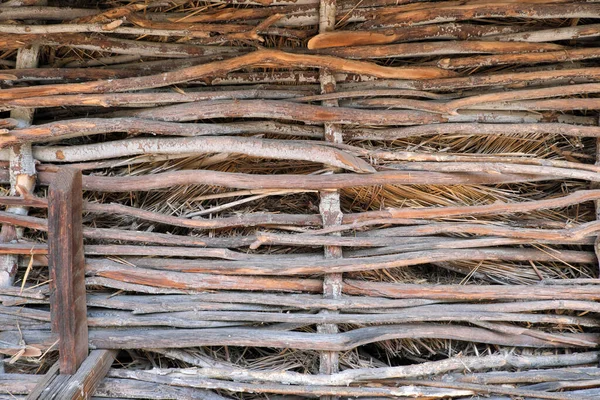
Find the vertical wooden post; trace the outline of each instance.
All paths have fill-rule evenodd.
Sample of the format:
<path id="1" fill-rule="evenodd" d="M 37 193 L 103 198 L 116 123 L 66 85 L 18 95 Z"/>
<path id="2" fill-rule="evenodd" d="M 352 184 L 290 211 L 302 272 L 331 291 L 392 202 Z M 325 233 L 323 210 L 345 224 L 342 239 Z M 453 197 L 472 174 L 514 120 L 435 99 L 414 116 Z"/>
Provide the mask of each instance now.
<path id="1" fill-rule="evenodd" d="M 594 250 L 598 260 L 599 261 L 598 266 L 598 270 L 599 274 L 598 277 L 600 280 L 600 234 L 596 238 L 594 245 Z M 600 167 L 600 138 L 596 138 L 596 160 L 595 165 Z M 600 220 L 600 200 L 595 200 L 594 202 L 596 214 L 596 220 Z M 600 188 L 600 185 L 596 182 L 592 182 L 590 186 L 591 189 L 596 189 Z M 600 126 L 600 117 L 598 123 Z"/>
<path id="2" fill-rule="evenodd" d="M 83 247 L 82 220 L 82 176 L 79 170 L 61 167 L 50 186 L 49 193 L 48 221 L 49 225 L 49 258 L 50 276 L 52 280 L 51 308 L 52 328 L 59 336 L 59 361 L 61 374 L 74 374 L 88 355 L 88 333 L 86 309 L 85 266 Z"/>
<path id="3" fill-rule="evenodd" d="M 340 206 L 340 198 L 339 191 L 328 191 L 324 190 L 319 192 L 320 198 L 320 203 L 319 207 L 324 227 L 342 224 L 343 215 Z M 335 30 L 337 5 L 335 0 L 320 0 L 319 11 L 319 33 L 329 32 Z M 336 299 L 341 297 L 343 278 L 341 273 L 334 273 L 324 275 L 323 290 L 323 296 L 327 298 Z M 339 372 L 339 352 L 323 351 L 320 355 L 319 373 L 324 374 L 333 374 Z M 332 71 L 320 69 L 320 76 L 321 94 L 332 93 L 336 91 L 336 80 Z M 324 140 L 332 143 L 343 143 L 342 125 L 324 123 Z M 339 258 L 343 256 L 341 246 L 325 246 L 324 251 L 325 258 Z M 317 326 L 318 333 L 331 334 L 338 333 L 338 326 L 334 324 L 321 324 Z M 329 107 L 338 107 L 338 100 L 326 100 L 321 103 Z M 338 399 L 336 396 L 321 396 L 322 400 Z M 320 313 L 329 313 L 333 311 L 323 310 Z"/>

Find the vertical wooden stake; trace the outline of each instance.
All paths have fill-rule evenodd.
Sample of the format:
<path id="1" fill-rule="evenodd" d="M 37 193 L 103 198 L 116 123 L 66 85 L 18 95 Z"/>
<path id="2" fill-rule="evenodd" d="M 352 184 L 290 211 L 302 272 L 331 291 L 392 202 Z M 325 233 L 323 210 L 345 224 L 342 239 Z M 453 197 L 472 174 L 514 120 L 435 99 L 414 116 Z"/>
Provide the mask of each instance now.
<path id="1" fill-rule="evenodd" d="M 594 250 L 596 255 L 599 262 L 598 266 L 599 278 L 600 280 L 600 234 L 596 238 L 594 245 Z M 595 165 L 600 167 L 600 138 L 596 138 L 596 160 Z M 596 220 L 600 220 L 600 200 L 595 200 L 594 202 L 596 214 Z M 600 186 L 597 182 L 592 182 L 590 186 L 591 189 L 598 189 Z M 598 122 L 600 126 L 600 117 Z"/>
<path id="2" fill-rule="evenodd" d="M 328 191 L 324 190 L 319 192 L 320 198 L 320 212 L 324 227 L 342 224 L 343 215 L 340 208 L 340 198 L 339 191 Z M 319 33 L 329 32 L 335 30 L 337 5 L 335 0 L 321 0 L 319 8 Z M 325 274 L 323 285 L 323 297 L 336 299 L 341 297 L 343 278 L 341 273 Z M 339 352 L 323 351 L 320 355 L 319 373 L 324 374 L 333 374 L 339 372 Z M 343 134 L 341 125 L 324 123 L 324 140 L 332 143 L 343 143 Z M 320 69 L 321 94 L 332 93 L 336 91 L 336 79 L 331 71 Z M 335 246 L 325 246 L 324 251 L 325 258 L 339 258 L 343 256 L 341 247 Z M 338 326 L 334 324 L 321 324 L 317 326 L 318 333 L 331 334 L 338 333 Z M 338 106 L 337 100 L 327 100 L 322 102 L 323 106 L 334 107 Z M 337 396 L 321 396 L 321 400 L 328 400 L 337 399 Z M 321 313 L 330 313 L 330 311 L 322 309 Z"/>
<path id="3" fill-rule="evenodd" d="M 85 266 L 83 247 L 82 220 L 82 176 L 79 170 L 61 167 L 50 186 L 48 215 L 49 229 L 49 258 L 50 276 L 52 280 L 51 308 L 52 330 L 59 334 L 59 361 L 61 374 L 74 374 L 88 355 L 88 333 L 86 309 Z"/>

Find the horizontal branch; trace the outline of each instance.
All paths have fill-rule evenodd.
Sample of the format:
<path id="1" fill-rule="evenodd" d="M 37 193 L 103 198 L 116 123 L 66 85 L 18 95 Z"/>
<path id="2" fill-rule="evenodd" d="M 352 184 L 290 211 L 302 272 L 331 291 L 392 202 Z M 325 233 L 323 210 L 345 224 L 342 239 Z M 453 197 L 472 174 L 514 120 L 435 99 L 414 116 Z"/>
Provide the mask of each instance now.
<path id="1" fill-rule="evenodd" d="M 312 235 L 334 232 L 330 229 L 349 230 L 356 229 L 366 222 L 373 224 L 413 224 L 425 222 L 409 219 L 428 219 L 480 215 L 501 215 L 531 212 L 540 210 L 560 208 L 600 199 L 600 190 L 582 190 L 560 197 L 533 201 L 472 206 L 408 208 L 349 214 L 343 216 L 343 226 L 311 231 Z M 83 209 L 88 212 L 114 214 L 128 216 L 165 224 L 200 229 L 214 229 L 243 226 L 277 225 L 321 226 L 320 215 L 251 213 L 239 216 L 210 219 L 187 219 L 118 204 L 103 204 L 86 202 Z M 46 231 L 47 227 L 46 219 L 0 212 L 0 222 Z M 435 224 L 409 228 L 417 234 L 453 233 L 452 225 Z M 0 204 L 27 205 L 39 207 L 45 207 L 44 199 L 22 200 L 18 198 L 0 198 Z M 595 229 L 595 224 L 583 225 L 570 231 L 564 231 L 565 236 L 577 238 L 589 229 Z M 484 234 L 485 226 L 475 227 L 470 224 L 460 224 L 460 229 Z M 501 227 L 495 227 L 500 235 L 509 233 Z M 553 235 L 557 233 L 547 229 L 548 234 Z M 544 234 L 540 229 L 539 234 Z"/>
<path id="2" fill-rule="evenodd" d="M 76 95 L 67 95 L 48 97 L 31 97 L 3 102 L 3 107 L 32 107 L 39 108 L 65 106 L 98 106 L 102 107 L 131 106 L 135 105 L 142 107 L 152 104 L 160 104 L 213 100 L 236 99 L 284 99 L 293 98 L 313 93 L 307 89 L 289 90 L 281 90 L 273 88 L 267 89 L 223 90 L 219 91 L 188 91 L 184 93 L 173 92 L 129 93 L 88 94 Z M 114 70 L 103 70 L 103 76 L 95 79 L 111 78 Z M 70 69 L 63 69 L 57 75 L 69 76 Z M 93 75 L 93 71 L 74 69 L 84 74 Z M 58 76 L 51 76 L 51 78 L 64 79 Z M 47 71 L 42 68 L 42 72 Z M 68 72 L 63 74 L 64 70 Z M 114 78 L 119 76 L 112 76 Z"/>
<path id="3" fill-rule="evenodd" d="M 491 163 L 510 163 L 526 165 L 533 165 L 553 167 L 588 171 L 593 172 L 600 172 L 600 166 L 578 162 L 533 157 L 528 154 L 512 156 L 508 155 L 493 155 L 473 153 L 436 153 L 401 151 L 392 151 L 377 149 L 371 150 L 343 144 L 339 144 L 335 146 L 357 155 L 371 159 L 391 161 L 432 162 L 436 162 Z"/>
<path id="4" fill-rule="evenodd" d="M 340 189 L 352 187 L 401 184 L 406 185 L 421 185 L 425 184 L 436 185 L 489 184 L 495 184 L 540 181 L 555 179 L 551 176 L 535 175 L 475 173 L 471 174 L 428 172 L 419 171 L 411 172 L 380 172 L 369 174 L 302 175 L 287 174 L 273 175 L 257 175 L 237 173 L 229 173 L 205 170 L 184 170 L 175 172 L 168 172 L 142 176 L 104 177 L 87 175 L 83 177 L 83 189 L 88 190 L 106 192 L 117 192 L 146 191 L 167 188 L 182 185 L 206 185 L 245 189 L 303 189 L 307 190 Z M 49 184 L 55 173 L 41 172 L 38 175 L 40 184 Z"/>
<path id="5" fill-rule="evenodd" d="M 107 159 L 121 157 L 129 157 L 146 154 L 166 154 L 171 155 L 188 154 L 231 153 L 270 159 L 294 160 L 315 162 L 360 173 L 376 172 L 370 164 L 359 158 L 348 153 L 331 147 L 309 142 L 277 140 L 237 137 L 203 137 L 201 138 L 180 138 L 164 139 L 150 138 L 130 139 L 74 146 L 34 147 L 33 152 L 34 159 L 44 162 L 76 162 Z"/>
<path id="6" fill-rule="evenodd" d="M 96 9 L 75 8 L 63 7 L 31 6 L 27 7 L 9 7 L 3 8 L 0 14 L 0 21 L 15 20 L 52 20 L 61 21 L 66 18 L 75 19 L 89 16 L 99 13 Z"/>
<path id="7" fill-rule="evenodd" d="M 356 280 L 345 280 L 343 290 L 346 295 L 378 296 L 396 299 L 404 299 L 417 298 L 435 300 L 470 301 L 493 300 L 556 300 L 560 299 L 569 300 L 582 300 L 591 301 L 600 299 L 600 292 L 592 285 L 570 286 L 540 285 L 441 285 L 406 284 L 360 281 Z"/>
<path id="8" fill-rule="evenodd" d="M 541 53 L 509 54 L 448 58 L 442 59 L 436 62 L 437 66 L 444 69 L 456 69 L 495 66 L 499 65 L 520 64 L 526 65 L 542 63 L 552 63 L 571 62 L 594 59 L 600 58 L 600 49 L 596 48 L 583 48 L 581 49 L 566 49 Z"/>
<path id="9" fill-rule="evenodd" d="M 478 4 L 443 6 L 427 9 L 403 12 L 387 12 L 383 17 L 365 22 L 360 26 L 364 29 L 385 26 L 398 26 L 417 25 L 478 19 L 493 18 L 515 18 L 538 19 L 571 18 L 596 18 L 600 12 L 600 7 L 595 3 L 555 4 L 529 4 L 525 2 L 518 3 L 490 4 Z"/>
<path id="10" fill-rule="evenodd" d="M 537 100 L 521 101 L 514 101 L 503 103 L 487 103 L 469 107 L 472 110 L 508 110 L 531 111 L 544 111 L 548 110 L 557 111 L 588 110 L 596 110 L 600 109 L 600 99 L 596 98 L 568 98 L 564 99 Z"/>
<path id="11" fill-rule="evenodd" d="M 125 295 L 113 296 L 109 293 L 97 293 L 89 294 L 87 302 L 88 306 L 126 310 L 131 311 L 135 314 L 176 311 L 194 311 L 197 304 L 202 309 L 238 310 L 243 309 L 274 309 L 289 308 L 305 310 L 321 309 L 336 310 L 349 310 L 388 309 L 422 306 L 437 303 L 431 300 L 407 299 L 396 300 L 374 297 L 345 296 L 338 298 L 324 298 L 321 294 L 315 295 L 303 293 L 297 294 L 292 293 L 283 295 L 263 292 L 217 291 L 182 295 Z M 549 304 L 524 304 L 519 308 L 515 308 L 518 303 L 510 303 L 507 312 L 514 309 L 521 311 L 540 309 L 564 309 L 570 307 L 576 310 L 595 312 L 598 308 L 597 303 L 587 302 L 562 301 Z M 44 299 L 43 295 L 33 292 L 30 296 L 35 296 L 35 300 Z M 31 292 L 25 291 L 26 296 Z"/>
<path id="12" fill-rule="evenodd" d="M 141 380 L 151 382 L 156 384 L 160 383 L 175 386 L 212 389 L 246 393 L 272 393 L 284 395 L 323 396 L 358 397 L 389 397 L 396 398 L 421 397 L 433 399 L 470 395 L 474 392 L 464 390 L 448 390 L 433 388 L 423 388 L 414 386 L 396 387 L 346 387 L 309 385 L 305 386 L 271 383 L 245 383 L 208 379 L 190 375 L 185 376 L 173 371 L 164 374 L 165 370 L 147 371 L 129 371 L 113 370 L 111 376 Z"/>
<path id="13" fill-rule="evenodd" d="M 264 276 L 303 275 L 378 270 L 428 264 L 437 262 L 470 260 L 474 261 L 495 260 L 518 261 L 541 261 L 545 262 L 594 264 L 598 260 L 593 252 L 562 250 L 545 250 L 495 247 L 495 248 L 458 249 L 454 250 L 450 249 L 406 252 L 398 254 L 357 258 L 319 260 L 312 257 L 297 257 L 289 259 L 268 259 L 237 261 L 209 261 L 205 260 L 137 258 L 127 260 L 137 267 L 193 273 L 206 273 L 232 275 L 259 275 Z M 115 265 L 106 261 L 88 259 L 88 270 L 90 274 L 111 278 L 113 273 L 119 274 L 123 272 L 138 275 L 142 272 L 133 267 Z M 145 274 L 155 273 L 144 269 Z"/>
<path id="14" fill-rule="evenodd" d="M 582 346 L 565 344 L 537 338 L 523 334 L 507 334 L 474 327 L 427 324 L 405 324 L 361 328 L 338 334 L 319 334 L 299 332 L 274 331 L 252 328 L 172 329 L 134 330 L 89 329 L 89 343 L 91 348 L 105 349 L 176 348 L 208 346 L 244 346 L 286 348 L 308 350 L 347 351 L 362 345 L 386 340 L 416 338 L 424 339 L 429 338 L 448 339 L 507 346 L 547 348 L 580 347 L 594 345 L 593 341 L 598 339 L 598 334 L 576 334 L 554 335 L 558 338 L 562 337 L 566 340 L 580 339 Z M 37 347 L 41 350 L 45 350 L 56 340 L 49 331 L 38 331 L 22 330 L 22 339 L 30 346 Z M 0 351 L 4 353 L 20 349 L 22 346 L 13 332 L 0 332 L 0 340 L 6 343 Z"/>
<path id="15" fill-rule="evenodd" d="M 573 83 L 597 82 L 600 75 L 600 68 L 589 67 L 585 68 L 576 68 L 561 70 L 547 70 L 524 72 L 516 72 L 490 73 L 461 77 L 425 80 L 381 80 L 346 83 L 339 83 L 338 88 L 342 91 L 352 90 L 391 89 L 431 90 L 448 91 L 467 88 L 471 90 L 475 88 L 496 86 L 527 87 L 539 85 L 561 85 L 565 87 Z"/>
<path id="16" fill-rule="evenodd" d="M 235 311 L 207 311 L 199 310 L 179 312 L 157 313 L 145 315 L 133 315 L 129 312 L 112 310 L 108 311 L 96 310 L 88 310 L 88 322 L 90 326 L 99 327 L 113 327 L 168 326 L 184 328 L 191 328 L 210 327 L 209 322 L 220 323 L 286 323 L 311 324 L 353 324 L 358 325 L 377 324 L 431 322 L 477 322 L 481 321 L 496 322 L 520 322 L 532 324 L 551 324 L 590 327 L 600 327 L 600 322 L 591 317 L 568 316 L 553 314 L 531 314 L 476 311 L 477 312 L 462 311 L 458 306 L 453 309 L 437 312 L 433 310 L 409 309 L 396 313 L 344 314 L 324 313 L 316 314 L 260 311 L 247 310 Z M 28 316 L 26 311 L 18 315 L 24 318 Z M 50 320 L 48 313 L 46 320 Z M 2 308 L 0 313 L 5 313 Z"/>
<path id="17" fill-rule="evenodd" d="M 423 238 L 407 243 L 399 244 L 396 238 L 381 237 L 369 238 L 335 238 L 330 239 L 326 236 L 316 236 L 312 237 L 273 234 L 254 237 L 250 236 L 228 239 L 224 238 L 219 241 L 226 247 L 240 247 L 251 244 L 250 248 L 254 249 L 263 244 L 301 246 L 328 246 L 377 247 L 388 254 L 408 253 L 429 250 L 485 248 L 499 246 L 539 244 L 567 244 L 592 245 L 594 241 L 580 238 L 535 239 L 533 244 L 531 238 L 497 237 L 476 238 L 472 239 L 439 237 Z M 97 229 L 87 227 L 83 237 L 108 240 L 127 240 L 136 242 L 164 244 L 163 246 L 107 245 L 86 245 L 83 250 L 87 256 L 100 255 L 185 257 L 206 257 L 232 260 L 255 259 L 263 259 L 273 262 L 279 258 L 273 256 L 266 256 L 255 254 L 238 253 L 214 246 L 214 241 L 207 239 L 213 246 L 206 246 L 207 242 L 183 236 L 180 241 L 178 235 L 146 235 L 131 231 L 107 229 L 99 234 Z M 46 244 L 28 243 L 0 244 L 0 254 L 44 255 L 49 253 Z M 593 231 L 587 234 L 591 237 L 599 229 L 596 223 Z M 348 257 L 352 258 L 362 256 L 361 252 Z M 197 247 L 209 247 L 210 249 L 201 249 Z M 187 244 L 191 241 L 193 248 Z"/>
<path id="18" fill-rule="evenodd" d="M 179 257 L 188 257 L 225 259 L 234 260 L 271 259 L 271 256 L 258 254 L 250 254 L 241 252 L 237 252 L 222 248 L 207 248 L 175 246 L 147 246 L 125 245 L 86 245 L 83 252 L 88 256 L 96 256 L 100 255 L 105 256 L 115 255 L 126 256 L 148 256 Z M 48 248 L 46 244 L 28 243 L 0 243 L 0 254 L 44 255 L 48 253 Z M 275 260 L 279 257 L 273 257 Z M 118 238 L 117 234 L 114 239 Z M 83 236 L 90 236 L 86 234 Z"/>
<path id="19" fill-rule="evenodd" d="M 284 278 L 236 276 L 219 276 L 208 274 L 199 276 L 180 273 L 170 274 L 164 279 L 157 276 L 150 276 L 147 280 L 132 276 L 115 274 L 109 278 L 97 276 L 86 278 L 86 286 L 102 287 L 137 293 L 178 295 L 216 290 L 257 291 L 266 290 L 272 292 L 287 293 L 291 292 L 322 293 L 322 279 Z"/>
<path id="20" fill-rule="evenodd" d="M 534 30 L 529 30 L 524 32 L 504 33 L 487 37 L 486 40 L 511 41 L 542 42 L 565 40 L 573 40 L 600 36 L 600 24 L 591 24 L 587 25 L 582 25 L 570 26 L 552 29 Z"/>
<path id="21" fill-rule="evenodd" d="M 260 50 L 231 59 L 181 69 L 157 75 L 129 78 L 107 81 L 99 81 L 76 84 L 61 84 L 22 88 L 4 89 L 0 95 L 0 100 L 8 100 L 20 98 L 39 96 L 49 96 L 63 94 L 92 93 L 121 92 L 131 90 L 139 90 L 172 85 L 210 76 L 221 75 L 233 71 L 253 66 L 263 66 L 291 68 L 300 67 L 325 68 L 334 71 L 372 75 L 380 78 L 419 79 L 428 79 L 451 76 L 455 75 L 437 68 L 427 67 L 408 68 L 386 67 L 366 62 L 346 60 L 334 57 L 302 54 L 292 54 L 274 50 Z"/>
<path id="22" fill-rule="evenodd" d="M 438 361 L 431 361 L 407 366 L 348 369 L 332 375 L 312 375 L 289 371 L 270 371 L 266 372 L 233 367 L 227 368 L 216 366 L 180 370 L 173 370 L 173 372 L 184 372 L 193 376 L 216 379 L 225 379 L 246 382 L 256 381 L 285 383 L 296 385 L 322 385 L 331 386 L 335 385 L 346 386 L 356 382 L 367 382 L 373 380 L 425 377 L 439 375 L 454 371 L 475 371 L 488 369 L 535 368 L 546 368 L 556 366 L 575 366 L 595 363 L 598 359 L 598 352 L 588 352 L 562 355 L 535 356 L 504 354 L 498 354 L 476 357 L 470 357 L 458 356 Z M 513 379 L 519 376 L 529 376 L 542 371 L 520 371 L 522 373 L 502 372 Z M 457 373 L 451 376 L 469 382 L 469 377 L 479 375 L 475 374 L 466 375 Z"/>
<path id="23" fill-rule="evenodd" d="M 419 57 L 430 57 L 444 55 L 469 54 L 487 53 L 489 54 L 518 53 L 523 53 L 553 51 L 565 50 L 564 46 L 553 44 L 536 44 L 520 42 L 498 42 L 476 41 L 440 41 L 438 42 L 408 43 L 385 45 L 357 46 L 353 47 L 340 47 L 318 50 L 317 53 L 352 59 L 408 58 Z"/>
<path id="24" fill-rule="evenodd" d="M 435 223 L 406 227 L 398 227 L 394 228 L 380 229 L 373 231 L 365 232 L 364 235 L 370 237 L 414 237 L 453 233 L 462 233 L 478 235 L 485 235 L 503 237 L 521 238 L 533 241 L 542 240 L 572 240 L 576 241 L 589 236 L 594 236 L 600 227 L 600 221 L 592 221 L 594 222 L 584 223 L 576 227 L 565 229 L 537 229 L 513 227 L 494 223 L 483 224 L 471 223 Z"/>
<path id="25" fill-rule="evenodd" d="M 307 47 L 313 50 L 328 48 L 387 44 L 395 42 L 436 39 L 457 40 L 455 39 L 465 40 L 473 38 L 511 34 L 524 31 L 529 32 L 530 28 L 517 25 L 480 25 L 457 23 L 442 24 L 418 26 L 410 26 L 393 29 L 370 30 L 366 31 L 340 30 L 329 32 L 324 32 L 312 37 L 308 42 Z"/>
<path id="26" fill-rule="evenodd" d="M 447 122 L 447 118 L 429 113 L 409 111 L 370 111 L 347 108 L 302 104 L 286 101 L 258 100 L 240 100 L 238 101 L 216 101 L 180 104 L 139 110 L 130 110 L 113 113 L 113 117 L 125 116 L 164 121 L 189 121 L 202 119 L 225 118 L 266 118 L 291 121 L 299 121 L 321 123 L 383 125 L 405 125 L 414 124 L 415 120 L 421 123 L 430 123 Z"/>
<path id="27" fill-rule="evenodd" d="M 550 166 L 539 166 L 497 162 L 462 162 L 458 161 L 452 162 L 433 162 L 425 161 L 423 162 L 408 162 L 389 164 L 386 165 L 387 168 L 396 169 L 403 171 L 427 171 L 460 172 L 459 173 L 485 171 L 491 173 L 501 173 L 538 174 L 559 177 L 565 179 L 575 179 L 586 180 L 595 182 L 600 181 L 600 173 L 596 172 L 566 168 L 562 168 Z"/>
<path id="28" fill-rule="evenodd" d="M 510 123 L 506 124 L 482 123 L 443 123 L 439 124 L 429 124 L 398 128 L 379 129 L 361 128 L 352 128 L 343 130 L 345 137 L 349 139 L 384 140 L 395 140 L 405 138 L 429 135 L 457 134 L 482 136 L 485 135 L 527 135 L 542 134 L 561 135 L 573 137 L 600 137 L 600 127 L 596 126 L 585 126 L 562 123 L 528 123 L 514 124 Z"/>
<path id="29" fill-rule="evenodd" d="M 11 49 L 23 48 L 34 44 L 50 46 L 67 46 L 78 49 L 149 57 L 182 58 L 204 56 L 211 56 L 212 60 L 219 59 L 224 56 L 232 57 L 248 51 L 244 49 L 221 46 L 205 46 L 186 43 L 162 43 L 146 41 L 124 39 L 106 36 L 99 34 L 88 35 L 79 33 L 65 33 L 52 35 L 19 35 L 19 40 L 15 40 L 15 34 L 0 34 L 0 47 Z"/>
<path id="30" fill-rule="evenodd" d="M 226 398 L 208 390 L 200 389 L 184 388 L 161 384 L 129 379 L 103 378 L 96 388 L 92 400 L 98 400 L 104 398 L 117 398 L 146 399 L 160 396 L 168 398 L 193 399 L 199 397 L 206 400 L 226 400 Z M 26 395 L 30 393 L 44 376 L 31 374 L 20 374 L 13 373 L 0 375 L 0 384 L 5 391 L 10 394 L 10 400 L 20 399 L 19 394 Z"/>
<path id="31" fill-rule="evenodd" d="M 157 121 L 137 118 L 125 117 L 123 118 L 86 118 L 70 120 L 66 122 L 54 122 L 11 130 L 8 134 L 0 136 L 0 142 L 2 146 L 16 142 L 35 142 L 94 135 L 115 132 L 126 132 L 130 134 L 145 133 L 169 136 L 185 136 L 189 137 L 240 134 L 249 133 L 269 133 L 292 136 L 304 136 L 322 138 L 322 128 L 317 127 L 283 123 L 272 121 L 252 121 L 216 124 L 206 123 L 200 124 Z M 59 96 L 49 98 L 54 99 Z"/>
<path id="32" fill-rule="evenodd" d="M 367 237 L 359 236 L 340 237 L 303 234 L 292 235 L 261 232 L 256 234 L 256 241 L 250 246 L 254 249 L 264 245 L 319 246 L 370 247 L 385 246 L 393 246 L 398 252 L 405 251 L 412 251 L 430 248 L 453 248 L 450 246 L 458 246 L 462 248 L 475 247 L 477 243 L 468 239 L 450 240 L 446 243 L 439 242 L 439 237 L 430 238 L 426 236 L 451 233 L 458 234 L 469 234 L 489 236 L 490 242 L 479 242 L 483 246 L 499 237 L 522 239 L 528 243 L 534 242 L 539 243 L 580 243 L 584 238 L 596 236 L 600 229 L 600 221 L 593 221 L 570 229 L 533 229 L 504 226 L 499 224 L 437 223 L 375 230 L 366 233 Z M 406 238 L 423 237 L 419 243 L 398 243 L 398 237 Z M 497 241 L 498 245 L 502 245 L 502 241 Z"/>

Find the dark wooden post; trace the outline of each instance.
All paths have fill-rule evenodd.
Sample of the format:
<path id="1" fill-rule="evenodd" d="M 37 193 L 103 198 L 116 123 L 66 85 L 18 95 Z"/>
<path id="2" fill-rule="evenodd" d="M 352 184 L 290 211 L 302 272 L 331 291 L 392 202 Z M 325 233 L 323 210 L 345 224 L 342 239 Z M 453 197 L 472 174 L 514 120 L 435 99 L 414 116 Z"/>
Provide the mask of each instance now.
<path id="1" fill-rule="evenodd" d="M 59 361 L 61 374 L 74 374 L 88 355 L 88 333 L 86 309 L 85 266 L 83 247 L 82 222 L 82 176 L 79 170 L 68 168 L 60 168 L 49 188 L 48 226 L 49 240 L 49 258 L 50 276 L 52 280 L 51 308 L 52 330 L 59 334 Z"/>

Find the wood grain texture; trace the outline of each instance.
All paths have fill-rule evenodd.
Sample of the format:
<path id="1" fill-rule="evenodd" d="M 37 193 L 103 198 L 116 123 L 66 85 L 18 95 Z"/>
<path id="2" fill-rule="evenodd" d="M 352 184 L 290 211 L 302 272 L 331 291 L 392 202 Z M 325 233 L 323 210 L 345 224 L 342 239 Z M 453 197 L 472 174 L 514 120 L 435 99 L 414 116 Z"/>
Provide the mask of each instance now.
<path id="1" fill-rule="evenodd" d="M 82 209 L 83 205 L 81 171 L 65 168 L 57 173 L 49 191 L 49 264 L 51 277 L 53 284 L 53 292 L 51 297 L 53 330 L 59 334 L 60 369 L 62 374 L 74 374 L 77 369 L 86 358 L 88 353 L 88 335 L 86 309 L 85 268 L 83 245 Z"/>

